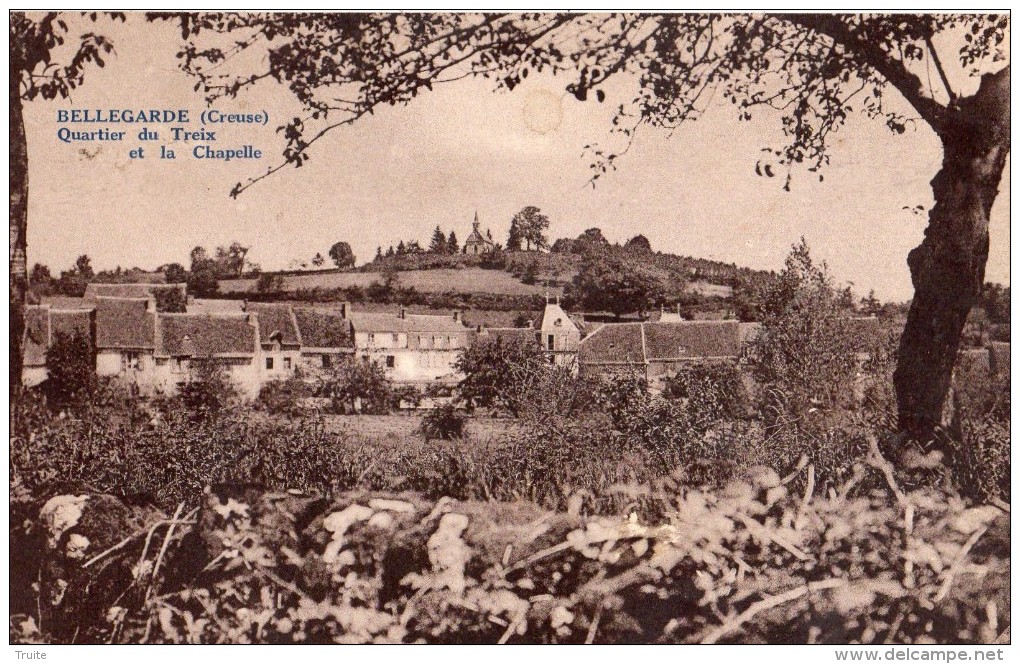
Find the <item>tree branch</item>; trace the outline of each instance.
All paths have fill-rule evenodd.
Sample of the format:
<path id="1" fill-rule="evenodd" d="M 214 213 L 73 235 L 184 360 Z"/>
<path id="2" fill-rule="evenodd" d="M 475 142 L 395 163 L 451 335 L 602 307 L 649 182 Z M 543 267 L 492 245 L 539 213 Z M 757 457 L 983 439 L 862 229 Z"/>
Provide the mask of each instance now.
<path id="1" fill-rule="evenodd" d="M 779 17 L 799 26 L 816 31 L 827 36 L 851 53 L 860 56 L 865 63 L 870 66 L 898 90 L 928 124 L 937 132 L 941 132 L 946 112 L 946 107 L 923 94 L 921 80 L 906 68 L 902 62 L 891 57 L 879 47 L 878 43 L 856 33 L 836 15 L 808 14 L 784 14 Z"/>

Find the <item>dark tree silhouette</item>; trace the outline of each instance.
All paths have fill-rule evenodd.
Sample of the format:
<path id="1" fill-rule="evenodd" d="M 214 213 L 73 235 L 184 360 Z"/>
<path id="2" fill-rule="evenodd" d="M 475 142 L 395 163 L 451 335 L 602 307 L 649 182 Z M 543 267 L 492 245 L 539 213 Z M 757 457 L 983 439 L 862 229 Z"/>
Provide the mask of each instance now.
<path id="1" fill-rule="evenodd" d="M 22 12 L 10 12 L 9 138 L 10 145 L 9 264 L 10 362 L 10 393 L 13 401 L 20 396 L 23 358 L 24 308 L 27 292 L 28 151 L 23 115 L 23 104 L 41 97 L 45 99 L 66 98 L 71 90 L 83 84 L 86 70 L 90 65 L 105 66 L 104 58 L 113 52 L 113 45 L 103 36 L 90 31 L 77 35 L 73 34 L 61 14 L 52 11 L 35 19 Z M 122 13 L 104 15 L 114 20 L 125 20 Z M 100 15 L 94 12 L 85 15 L 92 21 L 96 21 Z M 55 54 L 67 59 L 58 62 Z"/>
<path id="2" fill-rule="evenodd" d="M 436 84 L 473 74 L 491 77 L 499 88 L 512 89 L 533 71 L 566 72 L 570 81 L 566 89 L 580 99 L 604 100 L 603 82 L 623 74 L 636 80 L 640 89 L 631 103 L 621 105 L 613 125 L 629 142 L 642 124 L 672 129 L 701 115 L 713 98 L 731 102 L 740 119 L 748 120 L 756 109 L 775 109 L 787 139 L 756 166 L 759 173 L 770 176 L 784 172 L 786 188 L 796 167 L 816 172 L 827 164 L 831 138 L 852 113 L 862 113 L 899 133 L 925 124 L 940 137 L 944 150 L 942 169 L 932 182 L 935 201 L 924 240 L 908 257 L 915 293 L 903 335 L 895 378 L 901 427 L 923 441 L 938 427 L 966 315 L 980 296 L 988 250 L 988 222 L 1010 146 L 1009 63 L 1003 48 L 1009 29 L 1009 16 L 980 15 L 828 14 L 742 14 L 440 14 L 180 15 L 183 38 L 182 66 L 197 76 L 209 100 L 232 97 L 267 78 L 282 82 L 304 106 L 304 113 L 282 128 L 287 141 L 281 161 L 265 173 L 233 188 L 234 195 L 286 165 L 301 166 L 309 157 L 309 150 L 322 136 L 385 105 L 404 104 Z M 237 50 L 265 49 L 265 68 L 231 73 L 223 65 Z M 592 147 L 594 179 L 611 169 L 622 151 Z M 898 94 L 913 110 L 893 102 Z M 213 46 L 201 41 L 211 32 Z"/>
<path id="3" fill-rule="evenodd" d="M 349 243 L 341 241 L 334 244 L 330 249 L 328 253 L 329 257 L 333 260 L 337 267 L 343 269 L 347 269 L 351 268 L 355 265 L 356 259 Z"/>

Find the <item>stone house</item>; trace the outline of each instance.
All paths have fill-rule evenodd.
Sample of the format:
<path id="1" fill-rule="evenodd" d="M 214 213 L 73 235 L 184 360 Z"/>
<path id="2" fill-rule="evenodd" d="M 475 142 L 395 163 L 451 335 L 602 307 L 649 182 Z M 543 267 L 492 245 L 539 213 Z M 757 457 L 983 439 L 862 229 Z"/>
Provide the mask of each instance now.
<path id="1" fill-rule="evenodd" d="M 454 367 L 462 350 L 470 345 L 474 332 L 464 324 L 460 312 L 455 312 L 452 316 L 409 314 L 402 306 L 397 313 L 352 312 L 349 316 L 354 340 L 354 351 L 357 357 L 379 363 L 393 383 L 420 386 L 432 384 L 455 385 L 461 379 Z"/>
<path id="2" fill-rule="evenodd" d="M 156 316 L 156 340 L 152 368 L 143 392 L 171 394 L 195 376 L 199 362 L 213 362 L 220 366 L 242 394 L 250 398 L 256 397 L 265 379 L 259 363 L 262 357 L 259 339 L 259 323 L 256 315 L 227 313 L 219 314 L 166 313 Z"/>
<path id="3" fill-rule="evenodd" d="M 293 307 L 289 304 L 271 303 L 247 303 L 246 312 L 253 315 L 253 319 L 257 324 L 260 344 L 259 371 L 263 382 L 278 379 L 285 379 L 293 376 L 301 360 L 301 351 L 302 343 Z"/>
<path id="4" fill-rule="evenodd" d="M 294 308 L 294 314 L 301 343 L 300 351 L 301 367 L 308 372 L 312 373 L 329 370 L 339 364 L 352 358 L 355 352 L 353 331 L 349 317 L 350 307 L 348 303 L 344 303 L 339 310 L 327 310 L 311 308 Z"/>
<path id="5" fill-rule="evenodd" d="M 659 387 L 663 380 L 684 364 L 712 362 L 736 362 L 741 352 L 741 330 L 738 321 L 680 321 L 676 322 L 652 322 L 605 324 L 581 341 L 578 348 L 578 360 L 581 376 L 635 374 L 644 377 L 653 388 Z"/>
<path id="6" fill-rule="evenodd" d="M 57 336 L 61 333 L 69 335 L 79 334 L 88 339 L 91 347 L 95 337 L 95 329 L 94 308 L 80 308 L 60 309 L 47 305 L 28 305 L 25 309 L 25 334 L 23 344 L 23 383 L 30 388 L 45 381 L 47 377 L 46 354 Z"/>
<path id="7" fill-rule="evenodd" d="M 572 366 L 576 360 L 578 347 L 581 340 L 581 331 L 578 326 L 557 303 L 547 302 L 543 314 L 539 330 L 539 337 L 542 350 L 553 364 L 560 366 Z"/>
<path id="8" fill-rule="evenodd" d="M 153 369 L 153 355 L 155 348 L 155 322 L 156 316 L 154 300 L 146 298 L 128 298 L 99 296 L 95 298 L 96 352 L 96 371 L 99 376 L 115 376 L 145 392 L 151 387 L 151 373 Z"/>

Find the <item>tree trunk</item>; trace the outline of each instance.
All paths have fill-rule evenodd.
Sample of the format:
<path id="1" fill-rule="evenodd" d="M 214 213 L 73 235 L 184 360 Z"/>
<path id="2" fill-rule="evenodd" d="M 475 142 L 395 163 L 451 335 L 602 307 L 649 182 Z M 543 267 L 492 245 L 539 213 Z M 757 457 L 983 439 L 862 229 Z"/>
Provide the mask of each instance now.
<path id="1" fill-rule="evenodd" d="M 1009 74 L 1008 66 L 996 74 L 983 76 L 978 92 L 951 105 L 939 131 L 945 149 L 942 169 L 931 182 L 935 199 L 923 242 L 909 254 L 908 261 L 915 292 L 900 344 L 899 357 L 894 379 L 898 403 L 900 429 L 916 440 L 927 445 L 942 422 L 943 407 L 949 388 L 967 314 L 981 295 L 989 246 L 989 217 L 1010 147 Z"/>
<path id="2" fill-rule="evenodd" d="M 25 327 L 24 309 L 27 291 L 27 246 L 26 241 L 28 190 L 28 166 L 27 145 L 20 92 L 21 75 L 12 68 L 10 82 L 10 204 L 9 208 L 10 226 L 9 248 L 10 328 L 10 391 L 12 403 L 19 397 L 22 383 L 23 349 L 23 339 Z"/>

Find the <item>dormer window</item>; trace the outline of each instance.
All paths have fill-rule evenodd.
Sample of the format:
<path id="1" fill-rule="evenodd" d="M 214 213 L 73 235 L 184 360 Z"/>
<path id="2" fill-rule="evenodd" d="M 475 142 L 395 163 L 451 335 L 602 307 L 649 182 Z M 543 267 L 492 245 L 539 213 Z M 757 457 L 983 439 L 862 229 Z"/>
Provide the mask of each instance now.
<path id="1" fill-rule="evenodd" d="M 678 348 L 678 353 L 681 355 L 686 355 L 688 351 L 686 346 L 680 345 Z"/>

